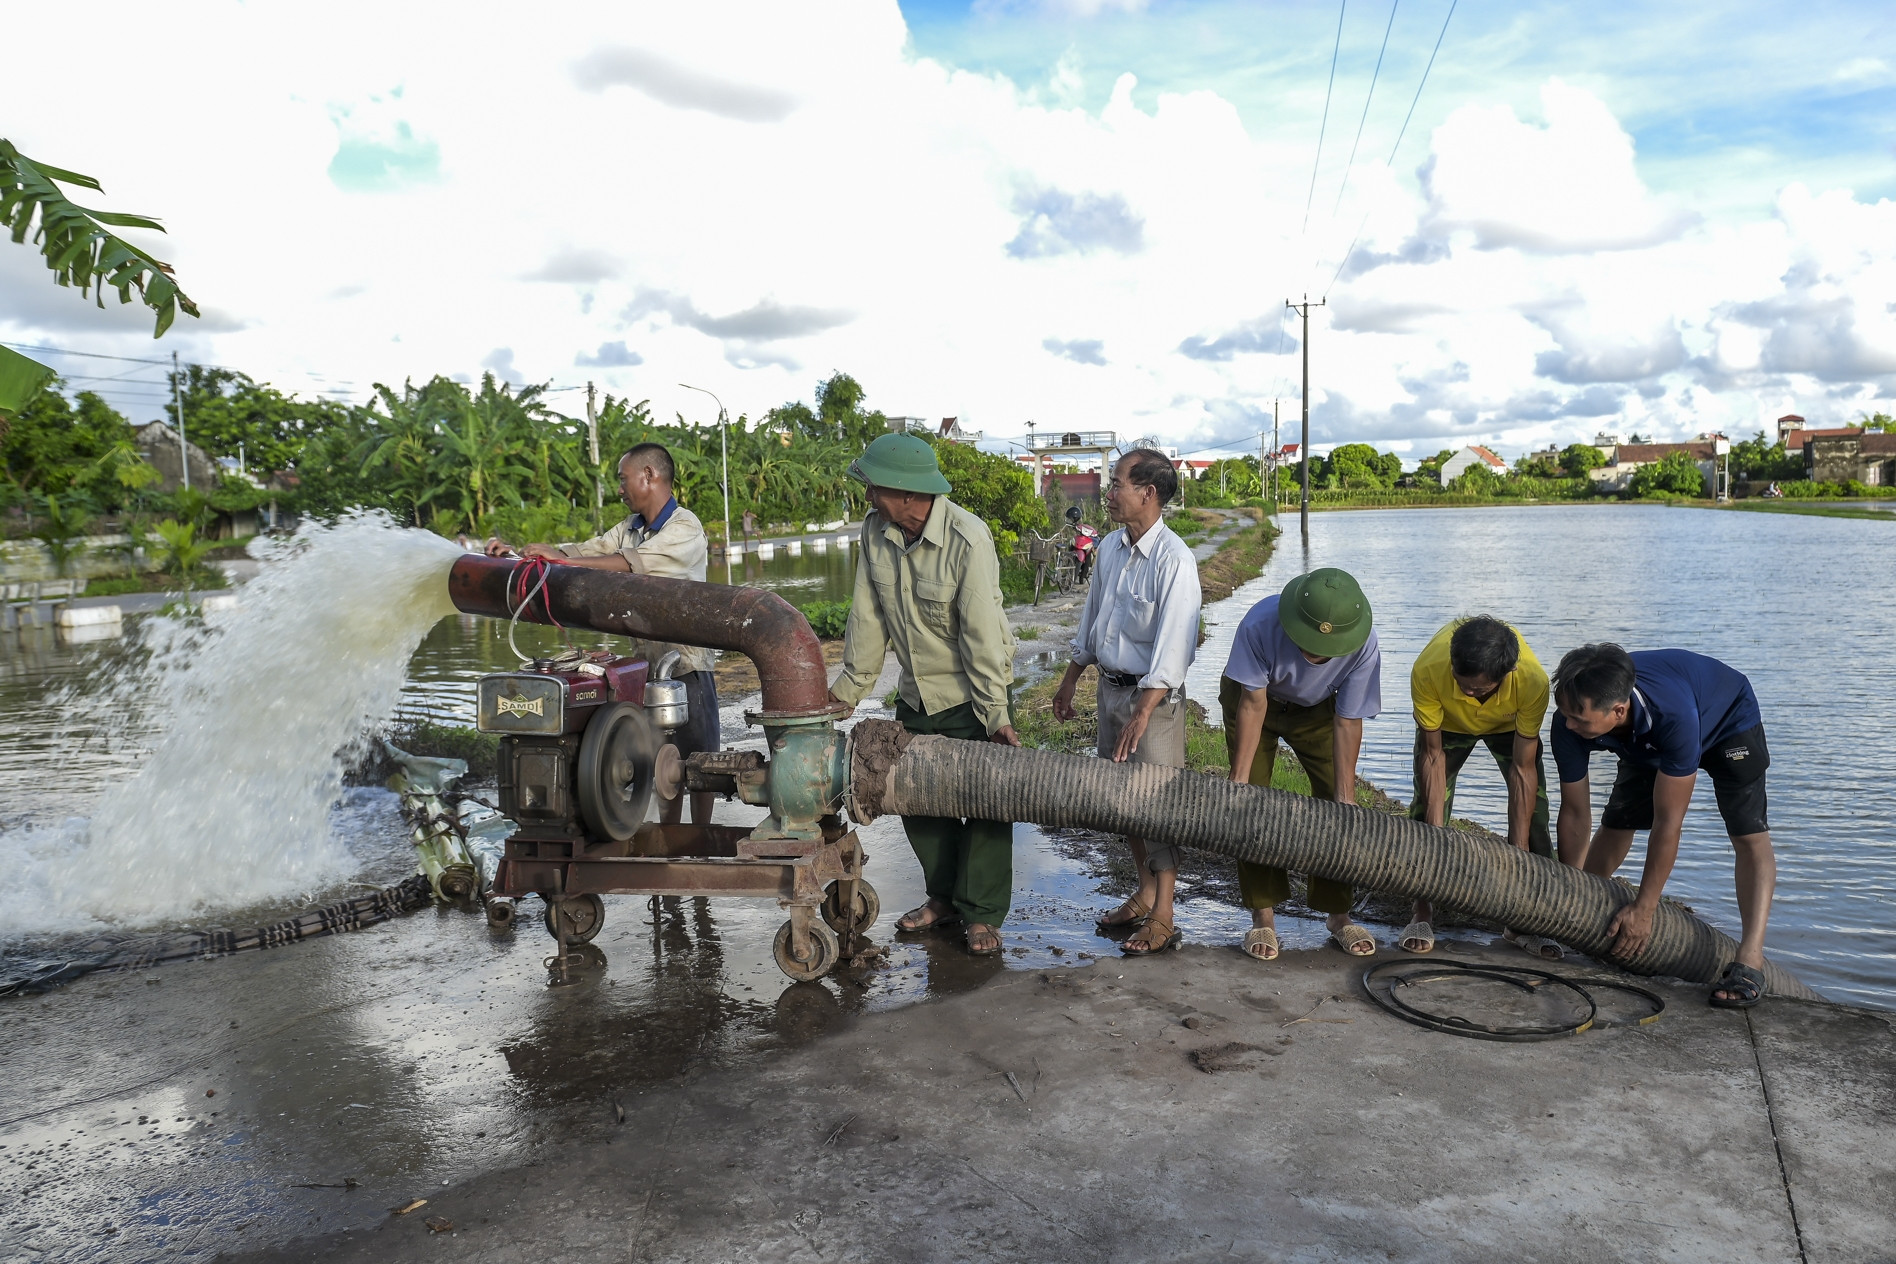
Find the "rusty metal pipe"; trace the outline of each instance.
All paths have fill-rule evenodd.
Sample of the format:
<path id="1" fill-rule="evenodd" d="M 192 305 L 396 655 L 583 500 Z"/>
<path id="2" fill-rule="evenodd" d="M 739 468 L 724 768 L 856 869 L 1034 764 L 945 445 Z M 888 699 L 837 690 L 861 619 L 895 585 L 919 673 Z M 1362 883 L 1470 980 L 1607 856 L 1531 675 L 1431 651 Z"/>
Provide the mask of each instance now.
<path id="1" fill-rule="evenodd" d="M 835 709 L 828 696 L 827 669 L 820 643 L 802 614 L 777 595 L 763 590 L 556 564 L 549 567 L 545 587 L 518 616 L 525 621 L 577 627 L 642 639 L 735 651 L 747 655 L 756 666 L 762 686 L 762 720 L 801 718 L 833 713 Z M 461 612 L 505 619 L 512 617 L 507 585 L 519 561 L 468 554 L 453 564 L 449 578 L 450 599 Z"/>

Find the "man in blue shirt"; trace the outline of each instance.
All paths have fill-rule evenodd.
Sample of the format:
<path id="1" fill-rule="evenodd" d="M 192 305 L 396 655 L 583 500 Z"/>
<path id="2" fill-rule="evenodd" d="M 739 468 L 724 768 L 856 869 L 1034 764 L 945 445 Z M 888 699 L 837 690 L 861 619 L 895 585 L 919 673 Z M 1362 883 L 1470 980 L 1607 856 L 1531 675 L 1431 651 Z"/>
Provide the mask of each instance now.
<path id="1" fill-rule="evenodd" d="M 1314 797 L 1355 805 L 1356 766 L 1366 720 L 1379 714 L 1381 655 L 1370 606 L 1353 576 L 1334 568 L 1323 568 L 1294 578 L 1280 594 L 1257 602 L 1239 625 L 1219 689 L 1232 782 L 1271 786 L 1279 741 L 1291 748 L 1309 779 Z M 1282 948 L 1274 928 L 1275 907 L 1290 897 L 1289 874 L 1278 868 L 1242 862 L 1238 866 L 1241 903 L 1252 912 L 1253 925 L 1243 939 L 1242 950 L 1259 961 L 1275 960 Z M 1350 918 L 1355 893 L 1348 884 L 1311 875 L 1306 888 L 1309 907 L 1324 914 L 1332 942 L 1351 956 L 1370 956 L 1376 951 L 1374 936 Z"/>
<path id="2" fill-rule="evenodd" d="M 1710 993 L 1712 1006 L 1748 1009 L 1764 995 L 1763 945 L 1775 880 L 1775 861 L 1768 827 L 1765 774 L 1769 761 L 1758 703 L 1747 677 L 1717 660 L 1681 649 L 1628 652 L 1616 644 L 1585 645 L 1565 655 L 1551 681 L 1557 710 L 1551 725 L 1551 746 L 1562 784 L 1556 839 L 1562 862 L 1610 878 L 1626 858 L 1636 831 L 1651 831 L 1637 900 L 1619 910 L 1609 928 L 1614 955 L 1631 959 L 1646 948 L 1663 888 L 1676 860 L 1683 820 L 1699 770 L 1710 774 L 1718 807 L 1736 853 L 1735 877 L 1743 934 L 1736 957 Z M 1591 833 L 1589 756 L 1600 749 L 1619 756 L 1618 773 L 1596 833 Z"/>

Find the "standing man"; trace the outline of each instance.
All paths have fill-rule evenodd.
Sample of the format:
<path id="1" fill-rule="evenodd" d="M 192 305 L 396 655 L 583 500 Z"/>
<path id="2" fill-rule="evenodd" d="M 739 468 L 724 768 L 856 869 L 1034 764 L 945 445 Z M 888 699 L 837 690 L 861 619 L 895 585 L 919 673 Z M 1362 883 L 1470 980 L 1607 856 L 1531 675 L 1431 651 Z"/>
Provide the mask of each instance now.
<path id="1" fill-rule="evenodd" d="M 911 732 L 1020 746 L 1010 715 L 1015 642 L 1003 610 L 995 548 L 985 523 L 946 498 L 952 488 L 940 472 L 933 447 L 915 435 L 891 433 L 876 438 L 848 472 L 865 485 L 872 510 L 862 523 L 860 557 L 845 635 L 843 668 L 830 692 L 838 702 L 853 706 L 872 691 L 891 647 L 901 667 L 895 718 Z M 967 947 L 974 955 L 996 955 L 1003 948 L 999 930 L 1012 902 L 1012 823 L 904 815 L 903 825 L 923 871 L 928 900 L 896 922 L 903 932 L 964 922 Z"/>
<path id="2" fill-rule="evenodd" d="M 1103 758 L 1183 768 L 1186 754 L 1185 681 L 1195 653 L 1201 594 L 1196 562 L 1189 547 L 1160 519 L 1163 506 L 1177 493 L 1177 473 L 1168 458 L 1144 448 L 1123 456 L 1115 467 L 1105 495 L 1109 518 L 1123 525 L 1101 544 L 1094 577 L 1072 644 L 1072 658 L 1052 703 L 1055 716 L 1063 722 L 1074 720 L 1073 692 L 1087 665 L 1099 669 L 1097 753 Z M 1097 922 L 1101 929 L 1137 927 L 1122 947 L 1128 955 L 1143 955 L 1178 946 L 1183 937 L 1174 927 L 1175 847 L 1127 837 L 1139 878 L 1139 891 Z"/>
<path id="3" fill-rule="evenodd" d="M 1293 579 L 1279 595 L 1258 602 L 1240 623 L 1219 691 L 1233 782 L 1270 786 L 1280 739 L 1292 749 L 1308 776 L 1313 797 L 1354 805 L 1356 765 L 1361 746 L 1363 721 L 1380 713 L 1380 652 L 1370 606 L 1353 577 L 1337 568 L 1323 568 Z M 1239 863 L 1240 902 L 1253 913 L 1253 928 L 1244 936 L 1243 951 L 1264 962 L 1277 958 L 1281 947 L 1274 929 L 1274 909 L 1290 895 L 1289 874 L 1281 868 Z M 1310 875 L 1307 894 L 1310 907 L 1325 914 L 1331 942 L 1352 956 L 1374 955 L 1374 936 L 1348 917 L 1355 898 L 1349 885 Z"/>
<path id="4" fill-rule="evenodd" d="M 1477 744 L 1485 744 L 1501 769 L 1508 791 L 1508 840 L 1513 846 L 1549 858 L 1554 856 L 1539 732 L 1549 703 L 1549 676 L 1517 630 L 1490 616 L 1482 615 L 1453 622 L 1440 630 L 1414 662 L 1410 679 L 1415 724 L 1413 818 L 1440 827 L 1450 818 L 1457 776 Z M 1423 954 L 1434 947 L 1431 902 L 1417 899 L 1411 924 L 1402 930 L 1398 943 L 1406 950 Z M 1544 959 L 1559 960 L 1564 953 L 1558 943 L 1535 936 L 1518 937 L 1504 928 L 1507 940 Z"/>
<path id="5" fill-rule="evenodd" d="M 620 496 L 632 513 L 599 537 L 576 543 L 522 545 L 518 550 L 520 556 L 556 559 L 569 565 L 705 582 L 709 547 L 701 521 L 674 498 L 675 464 L 666 447 L 650 442 L 633 446 L 618 464 Z M 655 670 L 667 652 L 676 650 L 680 656 L 674 677 L 686 683 L 688 720 L 672 737 L 681 757 L 700 751 L 716 752 L 721 746 L 721 730 L 714 672 L 715 650 L 679 644 L 635 641 L 631 652 L 644 656 Z M 690 795 L 693 824 L 710 824 L 715 794 Z M 661 822 L 674 825 L 683 817 L 683 798 L 660 801 Z M 486 543 L 490 556 L 504 556 L 516 551 L 497 536 Z"/>
<path id="6" fill-rule="evenodd" d="M 1561 861 L 1610 878 L 1627 857 L 1635 831 L 1649 831 L 1645 863 L 1636 901 L 1620 908 L 1609 927 L 1613 955 L 1631 959 L 1646 948 L 1663 889 L 1676 860 L 1684 816 L 1700 769 L 1710 775 L 1718 807 L 1735 852 L 1735 882 L 1743 935 L 1737 953 L 1709 995 L 1711 1006 L 1749 1009 L 1764 995 L 1763 946 L 1775 881 L 1775 860 L 1767 821 L 1766 772 L 1770 762 L 1758 703 L 1748 678 L 1717 660 L 1678 648 L 1629 653 L 1614 643 L 1584 645 L 1564 656 L 1552 679 L 1556 713 L 1551 726 L 1551 744 L 1561 783 L 1557 836 Z M 1591 837 L 1589 755 L 1599 749 L 1618 755 L 1618 771 L 1597 832 Z"/>

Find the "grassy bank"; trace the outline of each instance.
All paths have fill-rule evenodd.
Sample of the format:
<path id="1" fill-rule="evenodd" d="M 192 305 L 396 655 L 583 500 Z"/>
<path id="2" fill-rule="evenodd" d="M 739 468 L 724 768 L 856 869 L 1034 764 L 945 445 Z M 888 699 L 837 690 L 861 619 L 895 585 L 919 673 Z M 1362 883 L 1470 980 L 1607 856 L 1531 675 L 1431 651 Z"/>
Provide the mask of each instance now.
<path id="1" fill-rule="evenodd" d="M 1767 502 L 1739 502 L 1720 507 L 1737 511 L 1878 520 L 1896 522 L 1896 510 L 1879 510 L 1857 505 L 1831 503 L 1809 500 L 1796 501 L 1786 500 L 1775 500 Z"/>

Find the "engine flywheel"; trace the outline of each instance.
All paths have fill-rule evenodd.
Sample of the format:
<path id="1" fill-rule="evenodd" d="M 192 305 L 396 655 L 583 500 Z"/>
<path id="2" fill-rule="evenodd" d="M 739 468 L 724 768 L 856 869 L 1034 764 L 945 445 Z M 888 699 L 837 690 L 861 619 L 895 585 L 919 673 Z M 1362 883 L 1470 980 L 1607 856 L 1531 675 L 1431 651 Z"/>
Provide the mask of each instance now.
<path id="1" fill-rule="evenodd" d="M 614 703 L 600 709 L 583 732 L 576 769 L 577 795 L 581 817 L 592 835 L 616 841 L 628 841 L 644 822 L 653 791 L 654 769 L 660 742 L 643 708 L 629 703 Z"/>

